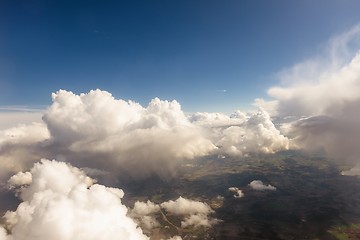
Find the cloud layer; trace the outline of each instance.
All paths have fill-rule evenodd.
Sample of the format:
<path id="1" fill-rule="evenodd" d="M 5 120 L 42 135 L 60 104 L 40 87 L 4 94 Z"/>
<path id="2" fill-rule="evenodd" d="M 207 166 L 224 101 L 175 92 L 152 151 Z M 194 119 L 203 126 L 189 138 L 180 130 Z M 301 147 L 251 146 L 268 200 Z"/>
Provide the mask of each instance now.
<path id="1" fill-rule="evenodd" d="M 11 174 L 21 171 L 27 171 L 39 158 L 57 159 L 85 169 L 94 169 L 98 172 L 127 175 L 134 178 L 144 178 L 154 174 L 166 179 L 173 175 L 176 168 L 183 159 L 191 159 L 212 154 L 241 156 L 254 152 L 271 153 L 289 148 L 289 139 L 282 135 L 276 128 L 267 112 L 262 109 L 246 114 L 238 111 L 230 116 L 219 113 L 196 113 L 186 117 L 179 103 L 175 101 L 165 101 L 155 98 L 145 107 L 131 101 L 117 100 L 109 92 L 98 90 L 93 90 L 88 93 L 78 95 L 68 91 L 62 90 L 52 94 L 53 103 L 44 113 L 42 123 L 34 123 L 0 131 L 0 181 L 4 181 Z"/>

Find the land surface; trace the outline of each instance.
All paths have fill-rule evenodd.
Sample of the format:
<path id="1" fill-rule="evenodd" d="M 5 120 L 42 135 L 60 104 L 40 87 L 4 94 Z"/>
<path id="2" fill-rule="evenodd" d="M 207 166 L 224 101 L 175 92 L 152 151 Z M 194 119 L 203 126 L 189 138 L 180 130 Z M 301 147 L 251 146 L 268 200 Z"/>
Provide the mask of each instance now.
<path id="1" fill-rule="evenodd" d="M 163 227 L 154 229 L 149 233 L 154 240 L 168 237 L 172 235 L 179 235 L 186 239 L 304 239 L 360 239 L 360 178 L 353 176 L 345 176 L 340 173 L 348 167 L 321 156 L 316 156 L 294 151 L 287 151 L 275 154 L 254 155 L 240 158 L 225 156 L 217 156 L 207 157 L 194 162 L 185 162 L 178 170 L 177 176 L 171 179 L 165 180 L 156 177 L 142 181 L 132 181 L 120 180 L 126 193 L 124 200 L 129 207 L 137 200 L 150 200 L 156 203 L 177 199 L 179 196 L 208 203 L 214 210 L 212 217 L 222 220 L 211 228 L 198 227 L 180 229 L 180 220 L 164 212 L 157 218 Z M 265 184 L 270 184 L 276 187 L 276 191 L 256 191 L 247 184 L 254 180 L 261 180 Z M 243 191 L 244 197 L 236 199 L 228 189 L 230 187 L 237 187 Z"/>

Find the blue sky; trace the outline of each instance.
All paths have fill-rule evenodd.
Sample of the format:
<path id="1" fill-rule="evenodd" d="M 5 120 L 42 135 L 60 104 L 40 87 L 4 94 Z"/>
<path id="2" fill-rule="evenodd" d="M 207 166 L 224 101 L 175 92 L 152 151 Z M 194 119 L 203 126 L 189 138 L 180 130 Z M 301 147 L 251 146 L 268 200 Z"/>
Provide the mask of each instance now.
<path id="1" fill-rule="evenodd" d="M 0 105 L 5 106 L 23 105 L 30 106 L 47 105 L 51 102 L 50 94 L 60 89 L 64 89 L 79 93 L 98 88 L 109 91 L 117 98 L 134 100 L 144 105 L 154 97 L 170 100 L 175 99 L 179 101 L 185 111 L 217 111 L 230 112 L 237 109 L 247 109 L 256 97 L 266 97 L 266 89 L 279 82 L 275 76 L 278 72 L 320 52 L 329 38 L 346 30 L 360 21 L 360 0 L 307 0 L 291 1 L 281 0 L 217 1 L 205 0 L 177 1 L 173 0 L 161 1 L 32 1 L 2 0 L 0 4 Z"/>

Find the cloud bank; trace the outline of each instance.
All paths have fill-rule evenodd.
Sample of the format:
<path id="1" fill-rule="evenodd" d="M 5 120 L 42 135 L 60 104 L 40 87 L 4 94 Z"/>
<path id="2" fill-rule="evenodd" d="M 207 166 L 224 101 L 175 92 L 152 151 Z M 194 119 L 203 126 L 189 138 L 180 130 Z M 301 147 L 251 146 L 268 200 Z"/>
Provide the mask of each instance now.
<path id="1" fill-rule="evenodd" d="M 74 164 L 78 166 L 92 168 L 111 172 L 115 169 L 136 178 L 146 177 L 155 174 L 165 178 L 172 175 L 175 168 L 182 159 L 191 159 L 211 153 L 216 147 L 210 140 L 203 136 L 201 128 L 191 123 L 182 111 L 179 103 L 175 101 L 163 101 L 156 98 L 152 100 L 146 108 L 132 101 L 117 100 L 109 92 L 94 90 L 86 94 L 77 95 L 71 92 L 61 90 L 52 95 L 53 103 L 45 112 L 43 118 L 44 123 L 35 123 L 28 125 L 22 125 L 9 129 L 0 132 L 0 148 L 1 168 L 5 176 L 2 180 L 9 176 L 4 173 L 14 173 L 20 171 L 28 170 L 32 164 L 41 158 L 54 158 Z"/>
<path id="2" fill-rule="evenodd" d="M 271 153 L 289 148 L 289 139 L 280 133 L 276 128 L 267 112 L 262 109 L 246 114 L 238 111 L 230 116 L 219 113 L 196 113 L 186 117 L 179 103 L 175 101 L 165 101 L 155 98 L 146 107 L 134 102 L 115 99 L 109 92 L 98 90 L 93 90 L 88 93 L 78 95 L 68 91 L 61 90 L 51 95 L 53 102 L 43 114 L 43 122 L 23 125 L 0 131 L 0 181 L 7 179 L 10 175 L 20 171 L 26 171 L 40 158 L 57 159 L 87 169 L 96 169 L 97 173 L 119 174 L 135 178 L 145 178 L 154 174 L 164 178 L 172 176 L 180 162 L 185 159 L 195 159 L 202 156 L 214 154 L 240 156 L 246 155 L 253 152 Z"/>

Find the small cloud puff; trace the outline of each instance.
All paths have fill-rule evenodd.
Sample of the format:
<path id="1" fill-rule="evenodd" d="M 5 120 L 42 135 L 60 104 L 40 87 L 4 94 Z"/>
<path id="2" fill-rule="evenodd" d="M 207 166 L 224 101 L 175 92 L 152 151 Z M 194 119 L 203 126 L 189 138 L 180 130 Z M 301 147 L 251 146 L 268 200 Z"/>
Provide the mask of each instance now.
<path id="1" fill-rule="evenodd" d="M 231 187 L 227 189 L 231 192 L 234 193 L 233 197 L 239 199 L 237 198 L 241 198 L 245 195 L 244 194 L 239 188 L 235 187 Z"/>
<path id="2" fill-rule="evenodd" d="M 270 185 L 267 185 L 263 184 L 263 182 L 259 180 L 253 180 L 253 181 L 249 183 L 249 186 L 253 189 L 258 191 L 262 191 L 266 190 L 275 191 L 276 189 L 277 188 L 273 186 L 269 184 Z"/>

